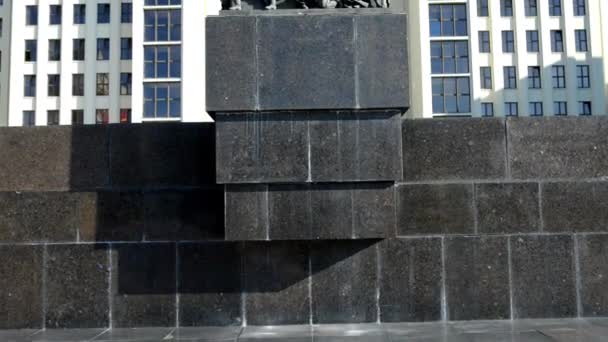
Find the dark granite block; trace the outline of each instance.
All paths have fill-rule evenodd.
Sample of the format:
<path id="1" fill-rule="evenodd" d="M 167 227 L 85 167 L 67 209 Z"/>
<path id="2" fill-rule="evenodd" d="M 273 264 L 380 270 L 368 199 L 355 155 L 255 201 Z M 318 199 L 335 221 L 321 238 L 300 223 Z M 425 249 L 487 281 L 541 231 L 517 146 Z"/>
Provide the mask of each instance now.
<path id="1" fill-rule="evenodd" d="M 43 320 L 42 296 L 43 258 L 43 247 L 31 245 L 16 246 L 12 245 L 0 245 L 0 265 L 0 329 L 13 329 L 42 328 Z"/>
<path id="2" fill-rule="evenodd" d="M 581 118 L 572 117 L 562 118 L 527 118 L 509 119 L 507 123 L 509 144 L 509 161 L 513 178 L 525 179 L 534 178 L 587 178 L 608 176 L 608 119 L 600 116 Z"/>
<path id="3" fill-rule="evenodd" d="M 478 184 L 475 186 L 476 196 L 476 203 L 478 219 L 479 233 L 517 233 L 534 232 L 539 231 L 540 227 L 539 194 L 539 185 L 536 183 L 494 183 L 492 184 Z"/>
<path id="4" fill-rule="evenodd" d="M 418 185 L 398 185 L 397 190 L 397 212 L 398 222 L 397 235 L 428 234 L 465 234 L 474 232 L 473 195 L 473 186 L 466 184 L 451 184 L 439 185 L 422 184 Z"/>
<path id="5" fill-rule="evenodd" d="M 10 330 L 2 329 L 0 332 L 0 341 L 17 342 L 26 342 L 31 340 L 29 337 L 41 331 L 40 329 L 16 329 Z"/>
<path id="6" fill-rule="evenodd" d="M 225 201 L 226 205 L 225 212 L 225 234 L 227 240 L 266 240 L 268 236 L 269 219 L 268 216 L 268 185 L 227 185 L 225 192 Z"/>
<path id="7" fill-rule="evenodd" d="M 355 74 L 353 36 L 354 32 L 354 22 L 352 16 L 258 16 L 257 31 L 259 90 L 259 102 L 261 110 L 301 109 L 356 108 L 355 92 Z"/>
<path id="8" fill-rule="evenodd" d="M 208 326 L 204 327 L 179 327 L 170 334 L 178 341 L 188 341 L 205 342 L 236 341 L 243 329 L 241 326 L 218 327 L 214 326 Z"/>
<path id="9" fill-rule="evenodd" d="M 407 24 L 405 15 L 360 15 L 355 17 L 356 33 L 356 64 L 358 75 L 357 91 L 359 108 L 409 108 L 409 77 L 407 44 L 403 44 L 404 39 L 407 39 Z"/>
<path id="10" fill-rule="evenodd" d="M 224 191 L 223 186 L 216 186 L 202 189 L 174 191 L 156 191 L 144 193 L 144 201 L 145 239 L 169 241 L 180 240 L 224 240 Z"/>
<path id="11" fill-rule="evenodd" d="M 214 326 L 237 325 L 242 324 L 241 313 L 241 255 L 237 243 L 213 242 L 212 243 L 178 244 L 179 272 L 178 280 L 180 297 L 179 302 L 179 308 L 180 326 Z"/>
<path id="12" fill-rule="evenodd" d="M 206 84 L 211 85 L 206 87 L 206 101 L 207 111 L 212 112 L 218 111 L 251 110 L 258 109 L 257 96 L 256 18 L 247 16 L 237 17 L 206 17 Z"/>
<path id="13" fill-rule="evenodd" d="M 448 319 L 453 320 L 506 319 L 510 318 L 509 262 L 507 241 L 508 237 L 451 237 L 445 239 L 445 253 L 446 291 Z"/>
<path id="14" fill-rule="evenodd" d="M 370 111 L 362 113 L 343 112 L 322 114 L 314 114 L 310 116 L 311 166 L 311 175 L 312 181 L 322 182 L 335 181 L 365 181 L 394 180 L 401 179 L 401 138 L 400 133 L 401 117 L 399 112 L 391 111 Z"/>
<path id="15" fill-rule="evenodd" d="M 215 184 L 214 141 L 214 127 L 213 123 L 197 124 L 179 124 L 162 123 L 160 124 L 132 125 L 119 125 L 111 126 L 110 131 L 111 142 L 110 146 L 111 184 L 115 187 L 138 187 L 145 186 L 149 187 L 184 186 L 195 186 Z"/>
<path id="16" fill-rule="evenodd" d="M 578 243 L 580 275 L 580 299 L 582 306 L 581 316 L 586 317 L 608 316 L 608 293 L 606 289 L 608 286 L 608 280 L 606 276 L 608 273 L 608 235 L 584 235 L 578 237 Z"/>
<path id="17" fill-rule="evenodd" d="M 78 229 L 92 229 L 96 222 L 96 197 L 94 193 L 46 192 L 0 192 L 0 241 L 7 242 L 38 242 L 42 241 L 63 242 L 76 242 Z"/>
<path id="18" fill-rule="evenodd" d="M 47 329 L 30 336 L 28 341 L 33 342 L 76 342 L 91 341 L 108 329 L 100 328 L 95 329 L 85 328 L 77 328 L 75 329 Z M 14 342 L 13 340 L 8 342 Z"/>
<path id="19" fill-rule="evenodd" d="M 68 244 L 64 245 L 47 245 L 48 256 L 46 265 L 47 269 L 46 291 L 47 295 L 46 328 L 99 328 L 109 326 L 109 300 L 108 296 L 109 276 L 109 253 L 107 245 L 99 244 Z"/>
<path id="20" fill-rule="evenodd" d="M 96 338 L 94 341 L 112 342 L 117 341 L 125 342 L 138 341 L 164 341 L 170 335 L 174 328 L 147 327 L 141 328 L 114 328 L 114 327 Z"/>
<path id="21" fill-rule="evenodd" d="M 396 197 L 394 183 L 361 183 L 355 185 L 353 193 L 354 230 L 353 235 L 354 238 L 382 238 L 395 236 L 396 226 Z"/>
<path id="22" fill-rule="evenodd" d="M 118 244 L 112 252 L 111 280 L 112 322 L 112 327 L 140 327 L 163 326 L 176 326 L 176 268 L 176 257 L 175 244 L 163 243 L 149 243 L 147 244 Z"/>
<path id="23" fill-rule="evenodd" d="M 71 147 L 69 164 L 70 170 L 70 188 L 74 190 L 92 189 L 104 187 L 108 185 L 110 180 L 109 176 L 109 130 L 107 126 L 100 125 L 71 126 Z M 38 163 L 37 167 L 40 167 Z"/>
<path id="24" fill-rule="evenodd" d="M 311 247 L 312 283 L 312 311 L 314 324 L 335 323 L 352 323 L 377 322 L 377 253 L 375 241 L 356 240 L 358 241 L 321 241 L 313 243 Z"/>
<path id="25" fill-rule="evenodd" d="M 354 220 L 353 209 L 353 186 L 348 184 L 325 184 L 321 185 L 313 185 L 310 190 L 311 216 L 311 230 L 313 239 L 348 239 L 353 237 Z"/>
<path id="26" fill-rule="evenodd" d="M 441 320 L 442 255 L 440 238 L 421 238 L 419 239 L 387 239 L 380 243 L 380 318 L 382 322 L 427 321 Z"/>
<path id="27" fill-rule="evenodd" d="M 246 317 L 248 325 L 272 325 L 295 324 L 308 324 L 310 316 L 308 247 L 305 243 L 289 242 L 254 242 L 245 244 L 243 253 L 244 287 L 246 306 Z"/>
<path id="28" fill-rule="evenodd" d="M 608 231 L 608 212 L 606 209 L 606 204 L 608 200 L 608 182 L 559 182 L 554 183 L 542 183 L 542 209 L 544 228 L 547 231 L 560 232 L 604 232 Z"/>
<path id="29" fill-rule="evenodd" d="M 269 236 L 271 240 L 297 239 L 310 239 L 312 236 L 311 226 L 312 228 L 311 194 L 307 185 L 274 185 L 269 188 L 268 198 L 269 212 Z"/>
<path id="30" fill-rule="evenodd" d="M 404 177 L 407 181 L 440 180 L 496 179 L 505 177 L 505 152 L 506 148 L 504 119 L 466 118 L 460 119 L 450 118 L 448 119 L 416 120 L 404 120 L 403 125 L 403 157 Z"/>
<path id="31" fill-rule="evenodd" d="M 573 257 L 573 244 L 572 237 L 567 235 L 540 235 L 536 236 L 511 236 L 511 246 L 513 293 L 513 317 L 518 318 L 549 318 L 572 317 L 577 315 Z"/>
<path id="32" fill-rule="evenodd" d="M 251 326 L 245 327 L 239 336 L 238 341 L 247 342 L 313 342 L 313 328 L 309 325 L 284 325 L 282 326 Z"/>
<path id="33" fill-rule="evenodd" d="M 143 195 L 139 192 L 105 191 L 99 191 L 96 196 L 96 202 L 95 225 L 88 225 L 80 227 L 80 240 L 89 242 L 92 241 L 102 242 L 109 241 L 140 241 L 143 239 L 144 223 Z"/>
<path id="34" fill-rule="evenodd" d="M 231 114 L 219 113 L 216 117 L 217 161 L 217 183 L 298 182 L 305 182 L 308 178 L 308 123 L 304 114 L 288 113 Z"/>

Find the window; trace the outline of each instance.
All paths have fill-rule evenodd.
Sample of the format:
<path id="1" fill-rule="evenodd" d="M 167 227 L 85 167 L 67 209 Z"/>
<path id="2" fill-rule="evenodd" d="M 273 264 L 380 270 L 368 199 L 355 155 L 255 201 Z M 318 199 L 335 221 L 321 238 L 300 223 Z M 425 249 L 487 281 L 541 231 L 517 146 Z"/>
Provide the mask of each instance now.
<path id="1" fill-rule="evenodd" d="M 484 117 L 490 117 L 494 116 L 494 112 L 493 103 L 483 102 L 481 104 L 481 115 Z"/>
<path id="2" fill-rule="evenodd" d="M 181 46 L 146 46 L 144 49 L 144 78 L 177 78 L 181 77 Z M 440 52 L 441 54 L 441 43 L 438 43 Z M 442 56 L 438 56 L 440 62 Z"/>
<path id="3" fill-rule="evenodd" d="M 72 96 L 84 96 L 84 74 L 73 74 L 72 77 Z"/>
<path id="4" fill-rule="evenodd" d="M 542 102 L 529 102 L 529 115 L 532 116 L 542 116 L 543 114 L 543 106 Z"/>
<path id="5" fill-rule="evenodd" d="M 588 44 L 586 30 L 582 29 L 584 30 L 575 30 L 576 51 L 579 52 L 584 52 L 588 51 Z"/>
<path id="6" fill-rule="evenodd" d="M 549 12 L 550 16 L 560 16 L 562 15 L 562 11 L 561 0 L 548 0 L 549 2 Z"/>
<path id="7" fill-rule="evenodd" d="M 132 58 L 132 38 L 121 38 L 121 60 L 131 60 Z"/>
<path id="8" fill-rule="evenodd" d="M 48 80 L 47 95 L 50 97 L 55 97 L 60 96 L 60 75 L 56 74 L 52 74 L 54 75 L 48 75 Z"/>
<path id="9" fill-rule="evenodd" d="M 481 17 L 488 17 L 489 15 L 489 13 L 488 0 L 477 0 L 477 8 L 478 16 Z"/>
<path id="10" fill-rule="evenodd" d="M 106 38 L 98 38 L 97 41 L 97 60 L 109 60 L 110 50 L 110 39 Z"/>
<path id="11" fill-rule="evenodd" d="M 144 16 L 144 24 L 145 26 L 144 41 L 181 41 L 181 10 L 146 10 Z"/>
<path id="12" fill-rule="evenodd" d="M 513 31 L 508 30 L 510 31 L 502 31 L 503 48 L 503 52 L 506 53 L 513 53 L 515 49 L 514 44 L 514 35 Z"/>
<path id="13" fill-rule="evenodd" d="M 75 4 L 73 8 L 73 23 L 76 24 L 85 24 L 86 22 L 86 5 L 84 4 Z"/>
<path id="14" fill-rule="evenodd" d="M 72 125 L 83 125 L 84 123 L 84 111 L 82 110 L 72 110 Z"/>
<path id="15" fill-rule="evenodd" d="M 563 116 L 567 115 L 567 102 L 563 101 L 555 101 L 554 104 L 554 115 L 559 116 Z"/>
<path id="16" fill-rule="evenodd" d="M 109 74 L 107 73 L 97 73 L 96 78 L 96 95 L 99 96 L 108 96 L 109 94 Z"/>
<path id="17" fill-rule="evenodd" d="M 527 50 L 529 52 L 539 52 L 539 40 L 538 31 L 534 30 L 528 30 L 527 32 L 526 30 Z"/>
<path id="18" fill-rule="evenodd" d="M 481 84 L 481 88 L 484 89 L 492 89 L 492 83 L 491 68 L 489 67 L 481 67 L 480 70 Z"/>
<path id="19" fill-rule="evenodd" d="M 509 17 L 513 16 L 513 5 L 512 0 L 500 0 L 501 10 L 501 16 L 504 17 Z"/>
<path id="20" fill-rule="evenodd" d="M 468 77 L 437 77 L 432 79 L 433 113 L 445 113 L 449 114 L 464 113 L 470 113 L 470 85 Z"/>
<path id="21" fill-rule="evenodd" d="M 121 109 L 120 112 L 120 123 L 130 123 L 131 121 L 131 109 Z"/>
<path id="22" fill-rule="evenodd" d="M 504 78 L 504 88 L 507 89 L 513 89 L 517 88 L 517 82 L 516 67 L 514 66 L 506 66 L 503 68 Z"/>
<path id="23" fill-rule="evenodd" d="M 443 4 L 439 5 L 429 5 L 430 34 L 432 37 L 443 36 L 464 36 L 468 35 L 466 5 L 462 4 Z"/>
<path id="24" fill-rule="evenodd" d="M 577 79 L 577 84 L 578 88 L 590 88 L 590 70 L 588 65 L 577 65 L 576 67 Z"/>
<path id="25" fill-rule="evenodd" d="M 585 116 L 592 115 L 591 108 L 591 102 L 589 101 L 579 101 L 579 115 L 583 115 Z"/>
<path id="26" fill-rule="evenodd" d="M 491 52 L 490 38 L 489 31 L 479 31 L 479 52 L 482 53 L 487 53 Z"/>
<path id="27" fill-rule="evenodd" d="M 110 19 L 111 13 L 110 8 L 111 8 L 109 3 L 105 3 L 101 4 L 97 4 L 97 22 L 100 24 L 106 24 L 110 23 Z"/>
<path id="28" fill-rule="evenodd" d="M 517 102 L 505 102 L 505 116 L 518 116 L 518 106 Z"/>
<path id="29" fill-rule="evenodd" d="M 49 24 L 52 25 L 60 25 L 62 20 L 62 6 L 60 5 L 50 5 L 49 20 Z"/>
<path id="30" fill-rule="evenodd" d="M 145 0 L 145 5 L 148 6 L 171 5 L 181 5 L 181 0 Z"/>
<path id="31" fill-rule="evenodd" d="M 148 83 L 144 85 L 144 118 L 176 118 L 181 116 L 181 87 L 179 83 Z"/>
<path id="32" fill-rule="evenodd" d="M 25 61 L 28 62 L 35 62 L 37 59 L 37 41 L 35 40 L 26 40 L 25 43 Z"/>
<path id="33" fill-rule="evenodd" d="M 3 20 L 4 19 L 0 18 L 0 37 L 2 37 L 3 33 Z"/>
<path id="34" fill-rule="evenodd" d="M 61 57 L 61 41 L 57 39 L 50 39 L 49 42 L 49 61 L 60 61 Z"/>
<path id="35" fill-rule="evenodd" d="M 525 15 L 528 17 L 532 17 L 537 16 L 538 12 L 537 0 L 525 0 Z"/>
<path id="36" fill-rule="evenodd" d="M 47 113 L 47 125 L 51 126 L 55 125 L 59 125 L 59 111 L 57 110 L 48 110 Z"/>
<path id="37" fill-rule="evenodd" d="M 539 66 L 529 66 L 528 69 L 528 83 L 529 89 L 540 89 L 541 87 L 541 71 Z"/>
<path id="38" fill-rule="evenodd" d="M 108 124 L 109 122 L 109 110 L 107 109 L 96 109 L 96 124 Z"/>
<path id="39" fill-rule="evenodd" d="M 24 127 L 28 127 L 35 126 L 35 112 L 33 111 L 28 111 L 30 110 L 26 111 L 23 111 L 23 125 Z"/>
<path id="40" fill-rule="evenodd" d="M 76 61 L 84 61 L 85 59 L 85 39 L 73 39 L 73 60 Z"/>
<path id="41" fill-rule="evenodd" d="M 563 52 L 563 35 L 561 30 L 551 30 L 551 43 L 552 51 L 555 52 Z"/>
<path id="42" fill-rule="evenodd" d="M 585 0 L 573 0 L 574 14 L 576 16 L 585 16 L 586 14 L 586 5 Z"/>
<path id="43" fill-rule="evenodd" d="M 131 95 L 132 91 L 132 74 L 130 73 L 121 73 L 120 76 L 120 94 L 123 95 Z"/>
<path id="44" fill-rule="evenodd" d="M 556 66 L 552 66 L 552 74 L 553 88 L 565 88 L 566 81 L 565 74 L 565 67 L 562 65 L 554 65 Z"/>
<path id="45" fill-rule="evenodd" d="M 37 25 L 38 23 L 38 7 L 35 5 L 28 5 L 30 6 L 26 6 L 26 25 L 31 26 Z"/>
<path id="46" fill-rule="evenodd" d="M 24 96 L 27 97 L 35 97 L 36 95 L 36 75 L 24 75 Z"/>
<path id="47" fill-rule="evenodd" d="M 121 5 L 121 23 L 132 23 L 132 3 L 125 3 L 124 1 Z"/>

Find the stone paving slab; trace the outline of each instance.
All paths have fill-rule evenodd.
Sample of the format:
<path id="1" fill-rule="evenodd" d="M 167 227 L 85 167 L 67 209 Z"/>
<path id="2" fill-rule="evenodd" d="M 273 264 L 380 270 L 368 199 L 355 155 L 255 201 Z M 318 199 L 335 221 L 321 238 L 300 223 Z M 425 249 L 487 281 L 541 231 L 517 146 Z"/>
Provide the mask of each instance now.
<path id="1" fill-rule="evenodd" d="M 203 327 L 160 328 L 76 329 L 62 330 L 58 329 L 38 330 L 0 330 L 0 341 L 5 342 L 128 342 L 230 342 L 391 342 L 601 342 L 608 341 L 608 318 L 594 318 L 590 319 L 538 319 L 490 321 L 436 322 L 427 323 L 347 324 L 310 325 Z"/>

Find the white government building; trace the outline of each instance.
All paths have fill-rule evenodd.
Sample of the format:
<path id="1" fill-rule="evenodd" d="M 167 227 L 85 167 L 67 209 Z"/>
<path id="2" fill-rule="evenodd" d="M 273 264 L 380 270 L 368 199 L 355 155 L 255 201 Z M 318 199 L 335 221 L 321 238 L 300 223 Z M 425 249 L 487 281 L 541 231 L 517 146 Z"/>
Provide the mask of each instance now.
<path id="1" fill-rule="evenodd" d="M 211 120 L 205 111 L 204 18 L 219 13 L 220 0 L 0 0 L 0 126 L 62 125 L 130 122 L 171 121 L 194 122 Z M 392 7 L 409 12 L 409 40 L 404 39 L 410 50 L 411 117 L 463 116 L 600 115 L 607 113 L 608 51 L 608 0 L 392 0 Z"/>

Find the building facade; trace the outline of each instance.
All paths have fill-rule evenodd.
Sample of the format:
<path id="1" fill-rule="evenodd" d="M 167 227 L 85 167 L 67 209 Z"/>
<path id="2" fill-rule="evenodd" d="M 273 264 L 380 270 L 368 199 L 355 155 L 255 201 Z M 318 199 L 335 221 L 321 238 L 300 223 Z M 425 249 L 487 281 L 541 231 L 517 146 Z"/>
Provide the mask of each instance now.
<path id="1" fill-rule="evenodd" d="M 10 68 L 8 62 L 10 59 L 10 38 L 11 34 L 10 32 L 11 24 L 10 26 L 11 16 L 11 1 L 4 0 L 0 0 L 0 126 L 4 126 L 8 125 L 8 103 L 9 81 L 9 72 Z"/>

